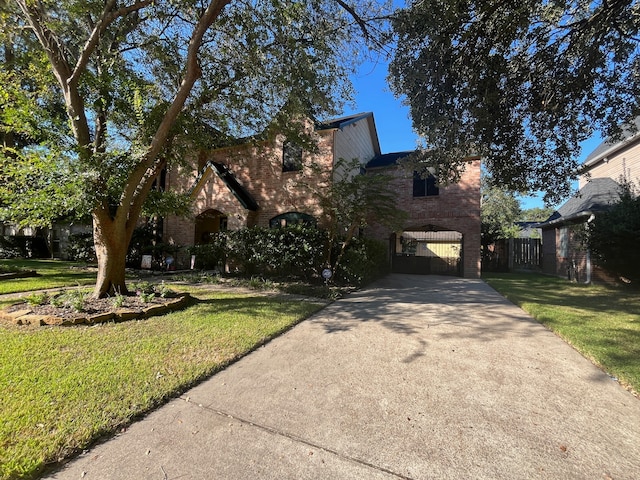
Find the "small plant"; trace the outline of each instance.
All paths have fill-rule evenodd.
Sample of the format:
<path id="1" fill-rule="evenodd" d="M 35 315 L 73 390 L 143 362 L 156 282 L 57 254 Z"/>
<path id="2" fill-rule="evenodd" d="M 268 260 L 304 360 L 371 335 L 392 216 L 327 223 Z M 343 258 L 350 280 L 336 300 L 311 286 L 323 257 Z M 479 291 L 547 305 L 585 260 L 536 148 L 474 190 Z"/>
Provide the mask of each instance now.
<path id="1" fill-rule="evenodd" d="M 65 303 L 73 308 L 76 312 L 82 312 L 84 309 L 84 304 L 86 299 L 87 293 L 79 289 L 75 290 L 69 291 L 65 293 Z"/>
<path id="2" fill-rule="evenodd" d="M 144 302 L 142 303 L 148 303 L 152 301 L 155 296 L 155 292 L 151 291 L 153 292 L 146 292 L 148 293 L 143 292 L 139 294 L 140 299 Z"/>
<path id="3" fill-rule="evenodd" d="M 62 295 L 57 295 L 50 298 L 49 303 L 54 307 L 59 308 L 63 307 L 65 303 L 64 300 L 64 296 Z"/>
<path id="4" fill-rule="evenodd" d="M 125 299 L 124 295 L 120 294 L 121 293 L 116 293 L 114 297 L 110 300 L 114 308 L 120 308 L 124 305 Z"/>
<path id="5" fill-rule="evenodd" d="M 34 306 L 44 305 L 49 302 L 49 298 L 47 294 L 48 293 L 41 292 L 43 293 L 36 293 L 29 295 L 26 299 L 26 301 L 29 305 Z"/>
<path id="6" fill-rule="evenodd" d="M 274 282 L 270 280 L 259 277 L 252 277 L 248 283 L 249 288 L 257 290 L 266 290 L 275 288 Z"/>
<path id="7" fill-rule="evenodd" d="M 156 289 L 161 298 L 165 298 L 170 295 L 174 293 L 169 286 L 164 283 L 164 280 Z"/>
<path id="8" fill-rule="evenodd" d="M 143 294 L 155 293 L 155 287 L 149 282 L 143 281 L 133 285 L 133 289 L 135 290 L 137 295 L 140 296 Z"/>

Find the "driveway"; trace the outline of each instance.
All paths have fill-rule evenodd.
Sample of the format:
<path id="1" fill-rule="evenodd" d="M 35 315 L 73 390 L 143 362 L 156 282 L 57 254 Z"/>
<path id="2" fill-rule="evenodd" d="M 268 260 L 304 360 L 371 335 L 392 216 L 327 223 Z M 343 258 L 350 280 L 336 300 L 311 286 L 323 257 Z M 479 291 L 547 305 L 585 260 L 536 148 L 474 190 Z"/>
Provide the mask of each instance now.
<path id="1" fill-rule="evenodd" d="M 127 431 L 87 452 L 48 478 L 63 479 L 398 479 L 640 479 L 640 401 L 545 328 L 479 280 L 432 276 L 391 275 L 369 288 L 342 299 L 130 427 Z"/>

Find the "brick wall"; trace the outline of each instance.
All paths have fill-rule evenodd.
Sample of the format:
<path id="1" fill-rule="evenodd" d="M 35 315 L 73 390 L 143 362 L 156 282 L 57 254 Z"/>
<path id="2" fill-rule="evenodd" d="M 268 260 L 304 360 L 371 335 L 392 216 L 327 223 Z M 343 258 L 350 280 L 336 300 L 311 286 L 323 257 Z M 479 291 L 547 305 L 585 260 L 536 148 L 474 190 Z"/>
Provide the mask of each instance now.
<path id="1" fill-rule="evenodd" d="M 396 204 L 410 215 L 405 225 L 405 229 L 429 229 L 431 225 L 437 230 L 459 231 L 463 236 L 463 277 L 476 278 L 480 276 L 481 231 L 480 216 L 480 160 L 469 161 L 458 183 L 440 187 L 438 196 L 413 197 L 413 179 L 412 172 L 408 172 L 399 167 L 387 168 L 385 172 L 394 176 L 393 187 L 398 194 Z M 378 225 L 371 227 L 370 231 L 374 237 L 387 242 L 393 232 Z"/>
<path id="2" fill-rule="evenodd" d="M 284 138 L 280 137 L 256 146 L 241 146 L 201 153 L 187 162 L 188 166 L 177 166 L 168 172 L 166 187 L 181 192 L 190 192 L 207 162 L 212 161 L 226 165 L 259 205 L 257 212 L 246 210 L 212 169 L 207 169 L 193 193 L 193 217 L 184 219 L 172 216 L 165 219 L 165 241 L 182 245 L 191 245 L 198 241 L 195 237 L 194 218 L 208 210 L 215 210 L 228 217 L 228 229 L 234 230 L 247 226 L 268 226 L 271 218 L 280 214 L 294 211 L 311 215 L 323 223 L 322 212 L 318 202 L 318 191 L 328 184 L 331 174 L 333 162 L 333 131 L 317 133 L 318 154 L 303 153 L 303 167 L 302 171 L 282 172 L 282 146 Z"/>
<path id="3" fill-rule="evenodd" d="M 550 228 L 543 230 L 543 272 L 547 274 L 565 278 L 569 280 L 581 283 L 587 282 L 616 284 L 617 280 L 616 276 L 597 265 L 597 260 L 590 256 L 582 243 L 582 233 L 585 227 L 583 223 L 568 225 L 562 225 L 555 228 Z"/>

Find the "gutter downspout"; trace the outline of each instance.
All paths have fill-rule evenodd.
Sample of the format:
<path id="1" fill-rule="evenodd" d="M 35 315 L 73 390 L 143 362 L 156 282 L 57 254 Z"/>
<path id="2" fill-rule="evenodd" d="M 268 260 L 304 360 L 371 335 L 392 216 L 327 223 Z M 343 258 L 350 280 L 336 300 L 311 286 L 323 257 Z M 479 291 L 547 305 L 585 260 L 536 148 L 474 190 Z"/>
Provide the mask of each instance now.
<path id="1" fill-rule="evenodd" d="M 590 251 L 588 248 L 586 251 L 586 269 L 585 267 L 586 273 L 586 278 L 584 283 L 587 284 L 591 284 L 592 267 Z M 595 218 L 595 214 L 591 214 L 589 218 L 586 223 L 586 227 L 588 230 L 588 224 L 592 222 Z"/>

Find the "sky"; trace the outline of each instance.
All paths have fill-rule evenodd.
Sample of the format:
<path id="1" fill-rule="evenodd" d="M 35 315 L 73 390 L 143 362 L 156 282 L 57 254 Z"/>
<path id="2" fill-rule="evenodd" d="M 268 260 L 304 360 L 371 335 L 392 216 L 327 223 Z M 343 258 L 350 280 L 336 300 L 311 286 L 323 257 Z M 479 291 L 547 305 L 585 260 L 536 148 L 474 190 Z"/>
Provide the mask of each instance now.
<path id="1" fill-rule="evenodd" d="M 401 100 L 394 97 L 386 83 L 387 65 L 381 62 L 376 64 L 366 63 L 361 66 L 357 74 L 351 78 L 356 91 L 355 104 L 346 106 L 345 115 L 362 112 L 373 112 L 382 153 L 389 153 L 415 149 L 417 142 L 417 136 L 413 131 L 409 115 L 409 108 L 402 104 Z M 579 161 L 582 162 L 602 141 L 600 135 L 596 135 L 582 144 L 582 152 Z M 544 206 L 541 195 L 521 198 L 521 208 L 526 209 Z"/>

